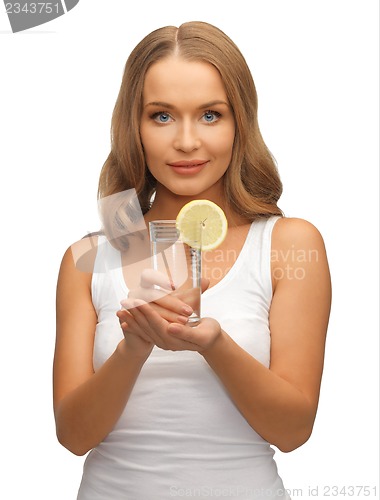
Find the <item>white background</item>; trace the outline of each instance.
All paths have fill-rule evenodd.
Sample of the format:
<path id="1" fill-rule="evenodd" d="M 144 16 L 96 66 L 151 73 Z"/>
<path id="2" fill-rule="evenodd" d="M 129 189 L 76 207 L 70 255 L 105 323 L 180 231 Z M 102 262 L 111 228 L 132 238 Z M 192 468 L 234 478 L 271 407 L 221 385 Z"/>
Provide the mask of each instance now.
<path id="1" fill-rule="evenodd" d="M 304 446 L 290 454 L 276 453 L 280 473 L 295 498 L 327 498 L 335 493 L 328 487 L 369 486 L 371 494 L 378 483 L 378 305 L 378 0 L 263 0 L 237 1 L 213 0 L 128 2 L 124 0 L 83 0 L 65 16 L 26 32 L 12 34 L 4 9 L 0 7 L 0 62 L 1 266 L 1 417 L 2 495 L 3 499 L 75 500 L 84 459 L 71 454 L 56 442 L 51 397 L 51 374 L 55 329 L 55 287 L 61 257 L 68 245 L 98 227 L 96 194 L 99 171 L 108 153 L 110 121 L 126 58 L 138 41 L 153 29 L 190 20 L 207 20 L 225 31 L 239 45 L 253 73 L 259 96 L 259 118 L 264 139 L 277 160 L 285 191 L 279 203 L 286 215 L 308 219 L 318 227 L 325 239 L 331 268 L 334 293 L 319 411 L 312 437 Z"/>

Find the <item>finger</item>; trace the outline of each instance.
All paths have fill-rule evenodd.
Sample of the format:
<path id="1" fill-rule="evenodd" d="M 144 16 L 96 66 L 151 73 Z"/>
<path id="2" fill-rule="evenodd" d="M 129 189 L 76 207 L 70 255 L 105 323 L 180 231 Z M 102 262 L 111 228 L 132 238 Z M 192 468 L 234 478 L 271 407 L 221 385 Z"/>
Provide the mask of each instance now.
<path id="1" fill-rule="evenodd" d="M 127 318 L 126 312 L 128 312 L 122 309 L 121 309 L 117 311 L 116 314 L 119 320 L 119 322 L 126 321 L 126 316 Z"/>
<path id="2" fill-rule="evenodd" d="M 146 332 L 150 337 L 154 343 L 160 347 L 163 347 L 162 335 L 166 330 L 168 322 L 163 318 L 153 309 L 151 305 L 141 302 L 138 306 L 131 310 L 131 312 L 138 323 L 143 326 Z"/>
<path id="3" fill-rule="evenodd" d="M 193 313 L 193 309 L 190 304 L 195 302 L 192 296 L 194 293 L 194 289 L 187 291 L 178 291 L 170 293 L 162 292 L 158 290 L 150 289 L 139 289 L 130 290 L 127 299 L 123 299 L 120 303 L 126 309 L 130 309 L 134 307 L 134 299 L 140 299 L 147 303 L 155 302 L 163 309 L 168 309 L 179 315 L 185 315 L 189 316 Z M 197 295 L 199 299 L 199 290 Z"/>
<path id="4" fill-rule="evenodd" d="M 144 301 L 136 299 L 134 299 L 132 303 L 132 307 L 129 310 L 129 312 L 139 326 L 141 328 L 145 331 L 149 331 L 150 330 L 150 326 L 148 322 L 144 313 L 144 310 L 141 310 L 141 307 L 147 305 Z"/>
<path id="5" fill-rule="evenodd" d="M 170 343 L 174 346 L 176 346 L 176 350 L 182 350 L 199 351 L 199 335 L 197 331 L 196 332 L 196 327 L 192 327 L 188 325 L 183 325 L 179 323 L 170 323 L 167 329 L 168 334 L 172 337 Z"/>
<path id="6" fill-rule="evenodd" d="M 167 309 L 177 314 L 182 315 L 190 316 L 193 312 L 193 308 L 183 299 L 183 293 L 180 294 L 176 292 L 172 293 L 164 296 L 155 301 L 156 304 L 165 309 Z"/>
<path id="7" fill-rule="evenodd" d="M 190 343 L 198 346 L 197 344 L 197 340 L 199 337 L 196 327 L 192 327 L 188 325 L 183 325 L 179 323 L 173 323 L 168 326 L 168 333 L 172 335 L 176 338 Z"/>
<path id="8" fill-rule="evenodd" d="M 148 324 L 149 324 L 151 328 L 148 334 L 156 345 L 162 349 L 175 351 L 186 350 L 196 351 L 199 350 L 199 346 L 190 342 L 184 340 L 175 335 L 168 335 L 168 329 L 169 323 L 160 316 L 157 313 L 150 304 L 143 304 L 136 309 L 144 315 Z M 184 326 L 179 323 L 174 323 L 180 327 Z M 183 327 L 186 329 L 193 330 L 191 327 Z"/>
<path id="9" fill-rule="evenodd" d="M 151 342 L 152 342 L 151 331 L 150 325 L 146 319 L 145 314 L 139 309 L 141 305 L 146 305 L 144 301 L 134 300 L 133 307 L 128 310 L 127 313 L 129 317 L 126 322 L 128 326 L 127 331 L 131 333 L 134 333 Z"/>
<path id="10" fill-rule="evenodd" d="M 184 304 L 194 310 L 199 309 L 200 301 L 200 288 L 188 288 L 186 289 L 180 289 L 172 293 L 170 296 L 179 300 Z M 165 300 L 170 300 L 169 298 Z"/>
<path id="11" fill-rule="evenodd" d="M 119 318 L 119 322 L 128 321 L 130 314 L 126 308 L 125 309 L 121 309 L 116 312 L 117 317 Z"/>
<path id="12" fill-rule="evenodd" d="M 135 300 L 135 308 L 131 310 L 131 314 L 135 317 L 137 321 L 141 319 L 141 323 L 145 325 L 149 329 L 154 329 L 154 327 L 158 327 L 163 325 L 166 321 L 153 309 L 152 305 L 139 300 Z"/>
<path id="13" fill-rule="evenodd" d="M 116 314 L 119 320 L 120 327 L 122 328 L 123 332 L 127 331 L 131 325 L 133 318 L 129 312 L 130 311 L 124 310 L 118 310 Z"/>
<path id="14" fill-rule="evenodd" d="M 116 312 L 116 314 L 119 319 L 119 322 L 121 327 L 123 331 L 124 332 L 128 331 L 128 333 L 130 333 L 132 328 L 136 326 L 136 322 L 130 312 L 126 310 L 122 309 Z"/>
<path id="15" fill-rule="evenodd" d="M 137 336 L 141 338 L 147 342 L 152 343 L 152 339 L 146 334 L 144 330 L 142 330 L 132 315 L 129 316 L 131 316 L 128 321 L 128 324 L 127 322 L 123 322 L 121 323 L 121 327 L 125 336 L 129 335 L 133 335 Z"/>
<path id="16" fill-rule="evenodd" d="M 168 322 L 172 323 L 173 322 L 178 322 L 184 324 L 188 323 L 189 315 L 187 314 L 179 314 L 176 312 L 163 307 L 157 303 L 153 302 L 149 303 L 153 309 L 163 318 Z"/>
<path id="17" fill-rule="evenodd" d="M 167 325 L 169 324 L 167 320 L 160 316 L 151 305 L 139 300 L 135 300 L 135 307 L 129 311 L 139 326 L 154 344 L 163 349 L 167 349 L 168 348 L 166 344 L 165 337 Z"/>
<path id="18" fill-rule="evenodd" d="M 151 306 L 162 318 L 169 322 L 179 322 L 185 324 L 188 320 L 189 316 L 193 313 L 193 309 L 177 298 L 173 297 L 165 300 L 161 299 L 155 302 L 149 302 Z M 121 301 L 121 306 L 125 309 L 123 309 L 117 313 L 119 320 L 121 319 L 128 320 L 126 313 L 136 307 L 136 298 L 129 297 Z"/>

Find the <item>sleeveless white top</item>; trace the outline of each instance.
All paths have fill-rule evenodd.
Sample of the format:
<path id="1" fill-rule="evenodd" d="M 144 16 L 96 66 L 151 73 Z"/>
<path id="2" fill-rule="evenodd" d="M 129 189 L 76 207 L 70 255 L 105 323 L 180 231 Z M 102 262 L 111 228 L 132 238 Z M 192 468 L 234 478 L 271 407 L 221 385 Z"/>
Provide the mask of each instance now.
<path id="1" fill-rule="evenodd" d="M 274 451 L 266 441 L 255 432 L 242 416 L 218 378 L 200 354 L 188 351 L 180 352 L 165 351 L 155 347 L 142 369 L 125 408 L 113 430 L 86 458 L 78 500 L 167 500 L 173 497 L 223 497 L 248 500 L 289 499 L 273 459 Z M 244 245 L 232 268 L 222 280 L 202 295 L 202 316 L 216 318 L 223 328 L 239 345 L 268 368 L 270 360 L 270 336 L 268 317 L 272 296 L 270 261 L 272 229 L 278 216 L 252 223 Z M 116 312 L 120 307 L 120 302 L 128 293 L 122 273 L 120 253 L 109 244 L 104 237 L 100 237 L 92 282 L 93 302 L 98 315 L 94 349 L 94 367 L 96 371 L 114 351 L 119 341 L 123 338 Z"/>

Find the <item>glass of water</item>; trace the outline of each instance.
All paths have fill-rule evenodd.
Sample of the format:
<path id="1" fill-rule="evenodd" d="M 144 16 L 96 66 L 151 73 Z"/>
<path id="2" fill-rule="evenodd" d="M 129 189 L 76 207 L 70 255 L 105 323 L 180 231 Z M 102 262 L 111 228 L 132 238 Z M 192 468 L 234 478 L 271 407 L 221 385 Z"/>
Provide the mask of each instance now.
<path id="1" fill-rule="evenodd" d="M 182 241 L 180 233 L 176 227 L 176 220 L 156 220 L 149 223 L 149 230 L 151 245 L 151 249 L 152 267 L 166 276 L 171 288 L 171 293 L 176 294 L 183 302 L 192 307 L 193 312 L 188 321 L 189 325 L 194 326 L 200 322 L 201 307 L 201 243 L 202 229 L 201 225 L 194 227 L 192 239 L 186 238 L 186 242 Z"/>

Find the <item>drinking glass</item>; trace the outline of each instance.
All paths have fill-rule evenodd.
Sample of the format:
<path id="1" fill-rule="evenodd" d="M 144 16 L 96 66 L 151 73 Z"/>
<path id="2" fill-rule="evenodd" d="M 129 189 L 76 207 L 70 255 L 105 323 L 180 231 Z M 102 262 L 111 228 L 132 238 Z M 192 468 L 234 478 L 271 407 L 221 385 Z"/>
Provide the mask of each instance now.
<path id="1" fill-rule="evenodd" d="M 188 322 L 190 326 L 195 326 L 200 322 L 201 306 L 201 243 L 202 229 L 201 224 L 195 225 L 191 232 L 193 235 L 190 240 L 182 241 L 180 233 L 176 227 L 176 220 L 156 220 L 149 223 L 149 229 L 151 245 L 152 268 L 158 271 L 165 275 L 172 289 L 171 293 L 175 294 L 183 301 L 193 309 L 193 313 L 189 318 Z"/>

